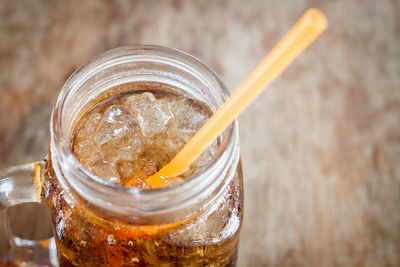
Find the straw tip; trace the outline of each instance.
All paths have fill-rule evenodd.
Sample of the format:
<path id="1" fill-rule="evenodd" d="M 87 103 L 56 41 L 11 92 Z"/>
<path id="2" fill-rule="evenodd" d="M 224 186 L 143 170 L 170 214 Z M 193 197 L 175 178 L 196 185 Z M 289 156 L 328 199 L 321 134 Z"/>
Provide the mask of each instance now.
<path id="1" fill-rule="evenodd" d="M 309 20 L 309 22 L 322 31 L 323 31 L 327 28 L 328 24 L 328 21 L 326 17 L 319 9 L 315 8 L 309 8 L 303 16 Z"/>

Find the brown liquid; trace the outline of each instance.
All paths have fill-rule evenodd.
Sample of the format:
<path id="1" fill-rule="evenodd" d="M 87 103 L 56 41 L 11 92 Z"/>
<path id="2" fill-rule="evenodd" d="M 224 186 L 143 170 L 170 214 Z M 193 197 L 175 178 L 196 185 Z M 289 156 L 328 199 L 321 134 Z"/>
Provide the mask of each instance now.
<path id="1" fill-rule="evenodd" d="M 51 211 L 54 233 L 57 245 L 60 266 L 232 266 L 236 265 L 238 238 L 242 217 L 242 177 L 240 164 L 234 178 L 215 203 L 206 210 L 184 220 L 162 225 L 136 225 L 100 212 L 93 209 L 91 205 L 72 192 L 67 192 L 61 187 L 49 161 L 48 168 L 49 185 L 46 197 Z M 87 130 L 101 127 L 97 120 L 97 126 L 89 126 L 84 124 L 92 121 L 93 116 L 105 116 L 107 110 L 133 96 L 128 94 L 113 97 L 101 103 L 87 113 L 77 125 L 73 139 L 73 151 L 81 163 L 97 175 L 110 182 L 125 185 L 135 177 L 139 177 L 130 186 L 146 187 L 144 176 L 154 172 L 169 160 L 201 125 L 199 122 L 190 132 L 187 125 L 182 124 L 186 131 L 187 136 L 177 135 L 181 139 L 172 143 L 166 137 L 176 135 L 177 121 L 169 120 L 160 131 L 155 124 L 155 132 L 143 130 L 135 121 L 135 115 L 131 115 L 130 128 L 125 135 L 135 136 L 141 140 L 141 147 L 134 146 L 129 138 L 119 131 L 113 131 L 120 140 L 115 144 L 130 144 L 125 154 L 117 153 L 115 149 L 106 142 L 99 145 L 87 140 L 96 137 Z M 203 116 L 203 121 L 208 118 L 209 110 L 204 104 L 176 96 L 155 93 L 153 98 L 146 94 L 145 97 L 170 102 L 179 101 L 184 103 L 186 115 L 190 109 Z M 100 151 L 103 163 L 102 168 L 96 169 L 90 167 L 91 162 L 96 162 L 93 151 L 85 158 L 85 150 L 77 144 L 86 141 Z M 197 162 L 186 176 L 203 168 L 214 152 L 215 148 L 208 151 L 202 160 Z M 121 162 L 128 162 L 133 168 L 119 169 Z M 104 171 L 108 164 L 115 168 L 112 172 Z M 130 149 L 141 152 L 129 154 Z M 145 170 L 152 170 L 144 175 Z M 102 145 L 107 148 L 102 151 Z M 115 113 L 119 116 L 120 112 Z"/>

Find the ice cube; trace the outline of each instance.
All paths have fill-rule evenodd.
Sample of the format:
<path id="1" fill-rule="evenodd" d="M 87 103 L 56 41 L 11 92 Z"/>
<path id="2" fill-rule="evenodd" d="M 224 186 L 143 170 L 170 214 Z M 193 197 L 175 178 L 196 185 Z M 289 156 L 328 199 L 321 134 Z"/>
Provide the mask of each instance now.
<path id="1" fill-rule="evenodd" d="M 197 169 L 198 170 L 202 167 L 206 165 L 207 163 L 213 159 L 215 154 L 216 154 L 217 148 L 217 143 L 215 140 L 196 160 L 193 164 L 193 168 Z"/>
<path id="2" fill-rule="evenodd" d="M 130 114 L 121 106 L 117 105 L 112 105 L 106 109 L 98 123 L 94 136 L 94 140 L 97 144 L 101 145 L 109 141 L 122 138 L 126 135 L 128 131 L 133 129 L 135 125 L 134 126 L 134 121 Z"/>
<path id="3" fill-rule="evenodd" d="M 167 98 L 163 98 L 157 99 L 158 104 L 160 111 L 161 111 L 165 121 L 166 121 L 172 118 L 174 115 L 171 109 L 171 104 L 174 103 L 175 97 L 170 97 L 173 99 Z"/>
<path id="4" fill-rule="evenodd" d="M 113 139 L 101 145 L 101 150 L 105 160 L 112 162 L 125 161 L 132 161 L 136 160 L 141 153 L 143 148 L 142 145 L 142 140 L 140 136 L 132 130 L 128 130 L 122 137 Z"/>
<path id="5" fill-rule="evenodd" d="M 171 138 L 178 138 L 182 139 L 186 144 L 190 139 L 200 128 L 207 120 L 209 116 L 205 113 L 204 109 L 195 104 L 192 100 L 183 98 L 171 103 L 171 110 L 174 116 L 171 120 L 169 126 L 168 133 Z"/>
<path id="6" fill-rule="evenodd" d="M 76 157 L 81 163 L 81 164 L 85 166 L 90 165 L 99 159 L 99 157 L 102 157 L 101 151 L 99 146 L 93 141 L 92 137 L 88 136 L 84 139 L 75 138 L 73 149 L 74 154 Z"/>
<path id="7" fill-rule="evenodd" d="M 167 123 L 171 117 L 167 109 L 163 110 L 160 106 L 154 95 L 148 92 L 138 95 L 133 95 L 127 98 L 127 103 L 132 116 L 136 117 L 141 131 L 141 134 L 146 137 L 151 137 L 158 133 L 165 131 Z"/>
<path id="8" fill-rule="evenodd" d="M 121 182 L 121 180 L 119 174 L 112 164 L 113 163 L 111 163 L 101 159 L 88 166 L 91 172 L 97 176 L 100 177 L 106 181 L 116 184 Z"/>
<path id="9" fill-rule="evenodd" d="M 90 114 L 92 115 L 88 117 L 86 122 L 85 123 L 85 130 L 86 134 L 91 135 L 95 133 L 99 122 L 101 118 L 102 117 L 100 113 L 93 113 L 95 114 Z"/>
<path id="10" fill-rule="evenodd" d="M 138 170 L 135 168 L 136 166 L 133 162 L 125 161 L 121 161 L 116 163 L 116 168 L 122 180 L 123 179 L 128 178 L 133 176 Z"/>

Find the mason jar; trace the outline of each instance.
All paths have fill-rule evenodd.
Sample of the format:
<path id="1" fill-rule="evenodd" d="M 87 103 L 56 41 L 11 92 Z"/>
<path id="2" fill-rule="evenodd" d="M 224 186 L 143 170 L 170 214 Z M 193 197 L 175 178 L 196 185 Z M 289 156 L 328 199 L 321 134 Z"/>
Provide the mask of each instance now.
<path id="1" fill-rule="evenodd" d="M 114 49 L 104 53 L 75 71 L 64 85 L 53 111 L 50 124 L 49 155 L 42 161 L 2 171 L 0 183 L 0 202 L 3 210 L 17 203 L 39 201 L 45 203 L 50 211 L 58 262 L 52 262 L 61 266 L 236 266 L 239 236 L 243 215 L 243 181 L 239 149 L 238 125 L 237 120 L 218 137 L 216 155 L 201 171 L 179 182 L 158 189 L 143 189 L 112 184 L 98 177 L 86 169 L 74 156 L 71 147 L 73 133 L 79 119 L 95 104 L 109 97 L 138 90 L 163 90 L 167 88 L 175 94 L 205 102 L 213 113 L 228 98 L 228 91 L 219 77 L 207 66 L 194 57 L 180 51 L 158 46 L 142 45 Z M 10 241 L 14 250 L 19 245 Z"/>

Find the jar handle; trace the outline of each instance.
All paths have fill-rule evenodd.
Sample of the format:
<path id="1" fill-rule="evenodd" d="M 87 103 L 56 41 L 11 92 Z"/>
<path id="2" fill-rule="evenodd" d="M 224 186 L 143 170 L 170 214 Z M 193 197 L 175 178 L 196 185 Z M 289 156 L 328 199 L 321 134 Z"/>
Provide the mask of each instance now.
<path id="1" fill-rule="evenodd" d="M 55 247 L 54 238 L 42 240 L 36 240 L 24 239 L 14 235 L 10 227 L 7 212 L 7 208 L 23 203 L 36 202 L 40 203 L 44 195 L 43 188 L 42 172 L 45 168 L 46 162 L 45 160 L 36 162 L 12 167 L 0 171 L 0 214 L 4 219 L 4 229 L 7 237 L 10 249 L 7 259 L 0 260 L 0 263 L 5 260 L 9 262 L 40 266 L 57 266 L 56 248 Z"/>

